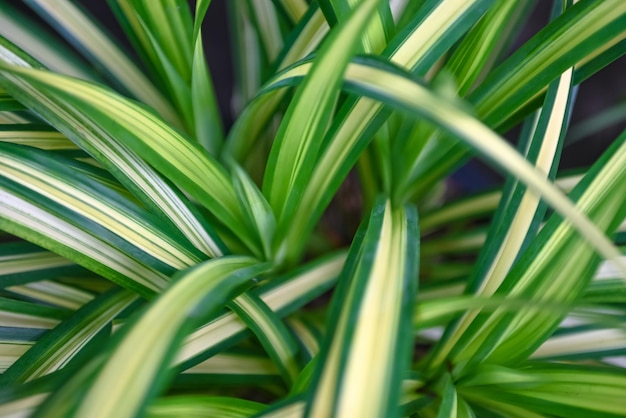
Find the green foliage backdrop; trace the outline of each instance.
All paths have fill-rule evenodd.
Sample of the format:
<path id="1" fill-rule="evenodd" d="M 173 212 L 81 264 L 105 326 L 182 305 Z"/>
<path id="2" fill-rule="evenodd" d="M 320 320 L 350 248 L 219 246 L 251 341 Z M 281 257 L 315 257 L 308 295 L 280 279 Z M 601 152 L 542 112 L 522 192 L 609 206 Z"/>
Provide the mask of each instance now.
<path id="1" fill-rule="evenodd" d="M 210 0 L 108 0 L 109 5 L 134 51 L 129 55 L 83 7 L 69 0 L 28 0 L 25 7 L 0 1 L 0 417 L 569 417 L 626 417 L 626 133 L 616 136 L 597 162 L 571 173 L 558 169 L 569 138 L 578 140 L 626 119 L 622 104 L 570 124 L 578 86 L 626 53 L 626 3 L 622 0 L 552 0 L 550 22 L 520 47 L 512 47 L 538 0 L 228 0 L 235 88 L 232 100 L 234 125 L 225 129 L 203 43 L 202 28 Z M 449 176 L 472 156 L 482 159 L 507 177 L 502 187 L 450 200 Z M 330 226 L 320 227 L 323 218 L 360 227 L 346 244 Z M 346 218 L 335 203 L 351 200 L 361 205 L 358 219 Z M 348 177 L 353 186 L 349 197 L 339 188 Z M 516 148 L 502 137 L 516 131 Z"/>

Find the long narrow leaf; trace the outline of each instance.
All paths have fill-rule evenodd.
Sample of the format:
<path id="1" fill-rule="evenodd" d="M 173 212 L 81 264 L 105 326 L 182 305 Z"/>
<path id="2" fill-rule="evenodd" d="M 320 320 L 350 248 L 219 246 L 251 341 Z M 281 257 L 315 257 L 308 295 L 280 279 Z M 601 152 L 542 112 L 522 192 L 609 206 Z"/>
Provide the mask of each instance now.
<path id="1" fill-rule="evenodd" d="M 167 373 L 169 361 L 178 343 L 185 335 L 184 324 L 189 322 L 188 316 L 204 302 L 201 308 L 204 313 L 210 313 L 222 307 L 229 295 L 256 276 L 266 270 L 268 266 L 248 257 L 229 256 L 211 260 L 179 274 L 178 280 L 147 310 L 131 324 L 126 324 L 124 338 L 119 339 L 106 363 L 96 367 L 98 371 L 94 381 L 85 388 L 84 396 L 73 398 L 78 405 L 57 405 L 64 397 L 63 390 L 57 393 L 58 400 L 51 398 L 39 415 L 44 417 L 79 416 L 89 415 L 93 417 L 132 417 L 141 411 L 147 399 L 153 396 Z M 73 384 L 70 380 L 66 390 L 73 390 Z M 74 382 L 81 382 L 81 375 L 76 375 Z"/>
<path id="2" fill-rule="evenodd" d="M 65 36 L 67 40 L 84 53 L 88 59 L 105 69 L 115 81 L 119 82 L 125 89 L 144 102 L 152 106 L 166 119 L 175 123 L 179 122 L 179 117 L 171 106 L 154 86 L 141 72 L 130 59 L 78 6 L 67 0 L 54 1 L 46 0 L 32 0 L 28 2 L 49 21 L 52 25 L 62 29 L 61 33 Z"/>
<path id="3" fill-rule="evenodd" d="M 415 212 L 404 208 L 393 209 L 389 203 L 381 200 L 373 211 L 362 242 L 353 245 L 346 267 L 342 274 L 330 314 L 333 322 L 329 325 L 329 334 L 320 355 L 317 374 L 313 384 L 313 392 L 305 416 L 312 417 L 342 416 L 355 415 L 362 417 L 399 416 L 400 412 L 398 405 L 403 370 L 413 343 L 411 334 L 407 333 L 410 323 L 406 321 L 415 299 L 417 262 L 414 258 L 418 250 L 417 221 Z"/>
<path id="4" fill-rule="evenodd" d="M 5 84 L 13 96 L 26 103 L 31 109 L 44 116 L 46 120 L 100 162 L 146 205 L 168 222 L 172 222 L 198 248 L 206 254 L 213 256 L 222 254 L 219 241 L 211 231 L 210 228 L 178 192 L 162 179 L 150 166 L 119 139 L 103 129 L 76 107 L 46 98 L 30 85 L 14 80 L 0 78 L 1 84 Z M 2 61 L 21 66 L 39 68 L 38 64 L 11 45 L 0 40 L 0 57 Z"/>
<path id="5" fill-rule="evenodd" d="M 158 226 L 158 220 L 149 215 L 114 193 L 86 177 L 77 182 L 78 173 L 68 168 L 66 163 L 61 159 L 55 159 L 49 154 L 30 149 L 0 144 L 0 168 L 2 175 L 36 192 L 101 225 L 155 257 L 178 269 L 190 266 L 202 260 L 198 254 L 185 248 L 184 239 L 181 235 L 176 239 L 175 231 L 167 231 Z"/>
<path id="6" fill-rule="evenodd" d="M 321 139 L 330 120 L 335 102 L 339 93 L 343 72 L 351 57 L 346 51 L 351 51 L 356 47 L 362 26 L 369 21 L 378 3 L 378 0 L 367 0 L 354 13 L 348 21 L 327 39 L 309 74 L 296 94 L 281 125 L 268 160 L 263 190 L 278 219 L 278 233 L 292 223 L 293 214 L 302 183 L 311 173 L 320 147 Z M 278 240 L 278 256 L 282 257 L 285 250 L 281 248 L 284 244 Z"/>
<path id="7" fill-rule="evenodd" d="M 60 325 L 40 339 L 36 344 L 7 370 L 0 378 L 0 382 L 7 384 L 21 382 L 25 382 L 55 371 L 63 367 L 75 356 L 80 353 L 81 349 L 105 326 L 111 322 L 117 314 L 135 300 L 136 296 L 130 292 L 117 290 L 106 294 L 96 299 L 77 311 Z"/>

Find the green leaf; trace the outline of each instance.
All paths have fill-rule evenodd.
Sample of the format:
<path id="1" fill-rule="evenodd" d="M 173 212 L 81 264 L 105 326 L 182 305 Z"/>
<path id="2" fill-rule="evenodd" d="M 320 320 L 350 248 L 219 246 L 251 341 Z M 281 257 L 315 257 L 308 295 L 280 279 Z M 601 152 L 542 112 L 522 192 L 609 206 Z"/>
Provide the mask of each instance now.
<path id="1" fill-rule="evenodd" d="M 210 416 L 225 418 L 247 418 L 260 411 L 266 406 L 259 403 L 236 398 L 218 397 L 195 395 L 180 395 L 170 397 L 160 398 L 148 408 L 147 417 L 152 418 L 185 417 L 191 418 L 196 417 L 200 418 Z"/>
<path id="2" fill-rule="evenodd" d="M 104 363 L 97 366 L 97 375 L 84 389 L 84 396 L 74 397 L 75 405 L 69 404 L 57 405 L 54 395 L 39 413 L 41 417 L 80 416 L 87 414 L 93 417 L 131 417 L 141 412 L 149 398 L 155 395 L 169 371 L 169 361 L 191 325 L 189 317 L 205 316 L 223 307 L 228 297 L 243 286 L 250 283 L 251 279 L 268 268 L 268 264 L 260 264 L 252 258 L 240 256 L 228 256 L 210 260 L 178 274 L 176 282 L 170 287 L 140 316 L 124 327 L 123 337 L 118 338 L 113 350 Z M 73 386 L 82 379 L 78 374 L 67 386 L 56 393 L 58 402 L 63 402 L 65 390 L 74 390 Z"/>
<path id="3" fill-rule="evenodd" d="M 288 387 L 292 385 L 300 371 L 297 359 L 298 349 L 295 342 L 289 330 L 278 316 L 258 297 L 249 293 L 244 293 L 238 297 L 229 305 L 255 334 L 269 355 L 280 369 L 283 378 Z"/>
<path id="4" fill-rule="evenodd" d="M 0 36 L 4 37 L 31 55 L 48 68 L 56 72 L 87 80 L 98 82 L 102 81 L 95 71 L 78 55 L 64 44 L 61 40 L 50 31 L 38 24 L 31 18 L 23 14 L 13 7 L 10 1 L 2 0 L 0 4 Z"/>
<path id="5" fill-rule="evenodd" d="M 306 404 L 302 396 L 296 396 L 285 400 L 269 407 L 257 414 L 252 416 L 254 418 L 300 418 L 304 415 Z"/>
<path id="6" fill-rule="evenodd" d="M 303 266 L 303 267 L 273 280 L 256 291 L 257 296 L 276 314 L 283 317 L 313 300 L 331 287 L 334 283 L 343 266 L 346 256 L 344 252 L 338 252 L 330 255 Z M 206 357 L 216 353 L 226 343 L 231 342 L 243 333 L 246 329 L 245 324 L 232 311 L 221 315 L 191 333 L 183 344 L 175 360 L 176 364 L 186 364 L 190 361 L 202 356 Z"/>
<path id="7" fill-rule="evenodd" d="M 290 249 L 290 256 L 295 257 L 301 250 L 302 236 L 307 236 L 311 231 L 341 183 L 355 163 L 359 155 L 388 116 L 389 112 L 381 112 L 383 105 L 375 101 L 364 99 L 355 99 L 344 102 L 324 141 L 324 146 L 308 182 L 293 218 L 299 220 L 291 224 L 284 239 L 286 247 Z M 429 3 L 414 19 L 414 25 L 409 28 L 391 41 L 383 56 L 389 59 L 392 63 L 409 68 L 418 73 L 426 72 L 471 25 L 476 22 L 491 2 L 478 0 L 471 2 L 459 2 L 450 7 L 448 3 L 440 2 Z M 268 88 L 285 84 L 286 73 L 277 77 Z M 306 64 L 293 70 L 293 76 L 297 78 L 307 73 L 308 69 L 303 68 Z"/>
<path id="8" fill-rule="evenodd" d="M 298 344 L 305 355 L 307 360 L 309 361 L 317 355 L 319 351 L 322 339 L 322 324 L 320 324 L 298 317 L 291 316 L 286 322 L 296 339 L 297 337 Z M 300 380 L 302 374 L 301 372 L 296 383 Z M 292 387 L 292 392 L 296 385 L 295 383 Z M 305 367 L 309 367 L 310 364 Z"/>
<path id="9" fill-rule="evenodd" d="M 527 246 L 528 242 L 537 232 L 545 211 L 538 197 L 517 182 L 516 178 L 510 177 L 505 186 L 498 210 L 495 215 L 484 247 L 477 261 L 477 268 L 468 281 L 467 291 L 477 295 L 486 296 L 492 295 L 502 283 L 516 260 Z M 536 117 L 530 118 L 523 132 L 525 136 L 518 147 L 523 155 L 541 172 L 549 179 L 554 178 L 562 145 L 570 115 L 572 68 L 552 83 L 541 111 Z M 458 344 L 458 340 L 474 318 L 478 315 L 478 311 L 470 311 L 448 328 L 447 335 L 435 350 L 434 358 L 438 357 L 440 361 L 450 349 Z"/>
<path id="10" fill-rule="evenodd" d="M 388 2 L 381 2 L 378 8 L 378 13 L 375 14 L 375 18 L 368 24 L 362 35 L 361 40 L 362 47 L 365 52 L 379 54 L 386 46 L 390 35 L 394 30 L 394 25 L 390 10 L 390 6 Z M 322 0 L 320 3 L 320 9 L 324 12 L 328 22 L 333 26 L 340 22 L 345 21 L 350 15 L 351 11 L 360 4 L 358 0 Z"/>
<path id="11" fill-rule="evenodd" d="M 74 263 L 58 255 L 45 250 L 39 247 L 23 242 L 16 243 L 6 243 L 0 244 L 0 288 L 17 284 L 21 284 L 53 277 L 59 274 L 68 273 L 73 270 Z"/>
<path id="12" fill-rule="evenodd" d="M 493 72 L 485 81 L 470 97 L 470 101 L 477 104 L 476 111 L 489 126 L 498 126 L 519 107 L 532 98 L 548 84 L 545 80 L 550 81 L 555 73 L 559 74 L 565 69 L 571 67 L 607 44 L 626 37 L 626 30 L 621 22 L 626 14 L 626 4 L 618 0 L 598 2 L 591 0 L 583 0 L 577 2 L 516 52 Z"/>
<path id="13" fill-rule="evenodd" d="M 289 17 L 292 22 L 295 23 L 299 22 L 306 12 L 308 8 L 307 2 L 304 0 L 279 0 L 274 3 L 278 3 Z"/>
<path id="14" fill-rule="evenodd" d="M 94 21 L 77 6 L 68 0 L 61 0 L 53 4 L 44 0 L 31 0 L 28 4 L 53 26 L 58 28 L 67 41 L 84 54 L 88 60 L 106 71 L 108 76 L 140 100 L 151 106 L 167 120 L 176 124 L 180 124 L 178 116 L 170 104 L 123 51 L 103 31 Z"/>
<path id="15" fill-rule="evenodd" d="M 234 92 L 232 101 L 233 112 L 238 114 L 243 106 L 255 95 L 261 83 L 262 61 L 259 40 L 255 31 L 248 12 L 248 8 L 243 0 L 227 2 L 228 11 L 230 19 L 231 27 L 230 33 L 234 47 L 233 56 L 235 67 L 235 73 Z"/>
<path id="16" fill-rule="evenodd" d="M 191 99 L 193 114 L 195 138 L 208 152 L 215 156 L 219 156 L 224 139 L 222 124 L 217 100 L 208 67 L 206 61 L 202 39 L 202 34 L 198 33 L 196 38 L 192 66 L 191 93 Z"/>
<path id="17" fill-rule="evenodd" d="M 0 111 L 5 112 L 9 112 L 22 111 L 26 109 L 26 108 L 17 101 L 9 97 L 4 96 L 0 96 Z"/>
<path id="18" fill-rule="evenodd" d="M 198 2 L 196 6 L 196 16 L 192 19 L 188 3 L 183 1 L 151 2 L 136 0 L 114 0 L 112 5 L 117 15 L 125 24 L 126 31 L 146 63 L 166 87 L 169 95 L 176 104 L 179 112 L 184 117 L 187 132 L 212 154 L 216 156 L 223 140 L 221 123 L 214 91 L 205 58 L 201 34 L 201 25 L 210 1 Z"/>
<path id="19" fill-rule="evenodd" d="M 44 305 L 20 301 L 4 298 L 0 298 L 0 326 L 15 328 L 48 329 L 55 327 L 63 318 L 68 316 L 71 312 L 70 310 Z"/>
<path id="20" fill-rule="evenodd" d="M 208 255 L 213 256 L 222 254 L 221 244 L 209 226 L 186 199 L 169 183 L 165 181 L 141 158 L 116 136 L 105 130 L 78 108 L 59 100 L 52 100 L 41 95 L 40 91 L 32 86 L 14 79 L 8 80 L 0 75 L 0 81 L 4 88 L 10 90 L 12 95 L 42 116 L 74 142 L 90 154 L 115 176 L 149 208 L 162 217 L 165 222 L 172 222 L 199 249 Z M 0 40 L 0 59 L 5 62 L 28 67 L 34 65 L 31 59 L 11 45 Z"/>
<path id="21" fill-rule="evenodd" d="M 445 385 L 443 389 L 441 404 L 439 411 L 436 418 L 457 418 L 458 401 L 456 389 L 454 385 L 453 381 L 450 375 L 446 373 L 445 378 Z"/>
<path id="22" fill-rule="evenodd" d="M 321 139 L 330 121 L 341 84 L 343 72 L 352 56 L 349 52 L 356 48 L 362 26 L 370 20 L 379 0 L 366 0 L 354 13 L 348 21 L 327 38 L 318 55 L 311 70 L 298 90 L 286 113 L 273 144 L 267 165 L 263 186 L 263 190 L 278 219 L 277 252 L 278 261 L 284 258 L 286 249 L 282 240 L 286 228 L 291 226 L 294 214 L 304 184 L 312 172 L 320 147 Z"/>
<path id="23" fill-rule="evenodd" d="M 510 273 L 500 291 L 505 291 L 510 295 L 520 295 L 539 300 L 562 302 L 574 300 L 581 295 L 593 275 L 598 262 L 587 242 L 575 233 L 570 225 L 553 216 Z M 563 316 L 523 310 L 513 315 L 493 314 L 479 331 L 475 331 L 472 348 L 466 347 L 461 357 L 477 349 L 481 353 L 475 355 L 473 359 L 508 364 L 527 358 L 557 327 Z M 626 171 L 623 166 L 626 158 L 626 135 L 622 135 L 614 145 L 573 192 L 578 199 L 577 205 L 600 227 L 611 233 L 626 216 L 625 196 L 622 185 L 626 178 Z M 484 341 L 494 335 L 498 335 L 497 341 Z"/>
<path id="24" fill-rule="evenodd" d="M 138 298 L 133 293 L 117 289 L 101 296 L 88 303 L 66 319 L 58 326 L 46 334 L 28 351 L 24 354 L 7 370 L 0 377 L 0 382 L 4 384 L 22 383 L 53 372 L 63 367 L 74 357 L 80 353 L 81 349 L 120 313 L 124 309 Z"/>
<path id="25" fill-rule="evenodd" d="M 157 3 L 140 0 L 116 0 L 128 19 L 135 19 L 132 26 L 135 31 L 135 35 L 142 41 L 145 52 L 151 52 L 146 36 L 152 36 L 154 41 L 152 46 L 159 48 L 164 56 L 151 55 L 152 65 L 158 65 L 160 60 L 167 60 L 183 80 L 189 81 L 191 77 L 191 64 L 193 52 L 193 43 L 192 38 L 194 25 L 189 6 L 186 1 L 176 0 L 161 1 Z M 137 25 L 143 25 L 142 29 Z"/>
<path id="26" fill-rule="evenodd" d="M 626 32 L 621 21 L 626 13 L 626 4 L 618 0 L 601 1 L 584 0 L 567 9 L 559 18 L 554 20 L 492 72 L 478 88 L 469 95 L 468 100 L 476 105 L 476 114 L 489 126 L 502 130 L 510 128 L 539 106 L 548 84 L 568 68 L 582 64 L 607 48 L 617 44 L 621 46 L 620 53 L 624 54 Z M 430 158 L 422 169 L 424 175 L 414 181 L 420 185 L 420 190 L 428 190 L 431 186 L 460 162 L 469 155 L 467 148 L 461 144 L 457 144 L 448 151 L 437 158 Z M 586 78 L 606 65 L 611 61 L 602 60 L 591 69 L 581 68 Z M 577 70 L 574 74 L 574 84 L 578 82 L 581 77 Z"/>
<path id="27" fill-rule="evenodd" d="M 0 142 L 10 142 L 16 144 L 24 145 L 49 150 L 75 150 L 80 149 L 72 142 L 62 134 L 45 126 L 30 124 L 2 124 L 0 127 Z"/>
<path id="28" fill-rule="evenodd" d="M 457 223 L 478 218 L 490 216 L 497 208 L 502 196 L 501 190 L 493 190 L 462 197 L 454 201 L 446 203 L 442 206 L 426 212 L 422 216 L 420 224 L 423 231 L 428 231 L 448 225 L 452 223 Z M 572 189 L 583 176 L 580 174 L 571 174 L 556 179 L 555 183 L 560 189 L 566 193 L 570 192 Z"/>
<path id="29" fill-rule="evenodd" d="M 263 254 L 266 260 L 273 260 L 272 242 L 275 232 L 276 222 L 271 207 L 259 189 L 253 182 L 245 171 L 235 163 L 231 164 L 232 169 L 234 186 L 241 206 L 246 213 L 248 219 L 253 220 L 252 224 L 256 231 L 256 237 L 263 245 Z"/>
<path id="30" fill-rule="evenodd" d="M 521 180 L 535 193 L 540 194 L 543 199 L 570 220 L 583 235 L 608 259 L 620 264 L 619 253 L 602 232 L 592 223 L 555 187 L 543 179 L 515 150 L 496 134 L 456 105 L 443 98 L 438 96 L 397 69 L 391 68 L 384 70 L 377 68 L 386 65 L 378 62 L 370 65 L 354 64 L 348 68 L 346 89 L 356 94 L 368 96 L 379 100 L 400 110 L 405 110 L 426 118 L 440 126 L 451 134 L 457 136 L 491 161 Z M 317 192 L 304 195 L 300 208 L 310 208 L 320 201 Z M 309 184 L 310 191 L 313 184 L 320 185 L 315 179 L 315 173 L 313 179 Z M 292 227 L 290 232 L 299 230 Z"/>
<path id="31" fill-rule="evenodd" d="M 340 278 L 329 316 L 331 320 L 326 341 L 321 351 L 311 397 L 305 417 L 357 415 L 361 417 L 400 416 L 398 405 L 403 370 L 408 360 L 413 342 L 409 321 L 416 291 L 416 282 L 418 243 L 417 220 L 414 210 L 402 208 L 394 209 L 389 203 L 382 200 L 377 203 L 368 222 L 363 224 L 362 231 L 365 235 L 353 244 L 346 266 Z"/>
<path id="32" fill-rule="evenodd" d="M 276 9 L 271 1 L 259 0 L 246 0 L 248 7 L 250 17 L 255 27 L 261 49 L 264 53 L 266 62 L 273 63 L 282 49 L 283 43 L 282 35 L 280 30 L 279 21 Z"/>
<path id="33" fill-rule="evenodd" d="M 534 412 L 542 416 L 551 415 L 581 418 L 592 416 L 597 417 L 621 417 L 626 406 L 626 379 L 623 373 L 623 369 L 611 368 L 596 369 L 591 367 L 562 364 L 530 363 L 527 367 L 519 369 L 510 369 L 498 366 L 484 366 L 475 372 L 472 378 L 459 382 L 459 391 L 472 402 L 490 404 L 490 399 L 495 399 L 503 403 Z"/>
<path id="34" fill-rule="evenodd" d="M 497 57 L 511 40 L 519 20 L 527 14 L 532 2 L 526 0 L 514 2 L 499 1 L 495 3 L 462 40 L 444 67 L 435 77 L 433 81 L 434 85 L 447 81 L 443 86 L 448 86 L 452 93 L 451 98 L 456 97 L 455 91 L 462 98 L 491 70 Z M 444 157 L 455 141 L 440 137 L 440 132 L 424 121 L 410 119 L 410 123 L 414 125 L 409 134 L 394 143 L 394 177 L 397 184 L 394 198 L 404 201 L 409 199 L 421 185 L 416 179 L 427 176 L 430 168 L 429 161 Z"/>
<path id="35" fill-rule="evenodd" d="M 16 235 L 58 254 L 120 285 L 149 298 L 166 286 L 168 279 L 165 275 L 131 257 L 119 247 L 125 247 L 119 242 L 111 242 L 105 238 L 102 230 L 75 215 L 70 218 L 61 213 L 53 213 L 54 204 L 41 196 L 31 196 L 19 188 L 11 187 L 5 181 L 0 186 L 0 229 Z"/>
<path id="36" fill-rule="evenodd" d="M 349 70 L 346 77 L 351 81 L 346 87 L 353 92 L 375 98 L 399 109 L 403 109 L 424 117 L 437 124 L 451 134 L 457 136 L 493 163 L 499 165 L 504 170 L 518 178 L 534 193 L 539 194 L 549 204 L 571 221 L 574 225 L 602 255 L 620 265 L 619 253 L 605 235 L 566 198 L 555 186 L 544 180 L 530 164 L 526 161 L 507 143 L 496 134 L 456 105 L 438 96 L 416 82 L 400 75 L 399 71 L 382 71 L 372 66 L 355 67 L 353 72 Z M 303 201 L 304 205 L 311 202 Z"/>
<path id="37" fill-rule="evenodd" d="M 278 109 L 287 92 L 283 90 L 278 90 L 264 95 L 258 96 L 244 108 L 231 129 L 223 153 L 241 163 L 252 150 L 261 132 L 267 125 Z M 287 45 L 280 59 L 280 63 L 276 68 L 284 69 L 309 55 L 318 45 L 321 39 L 325 36 L 329 29 L 323 14 L 314 2 L 292 35 L 295 39 Z M 253 88 L 252 83 L 245 78 L 240 83 L 242 89 L 247 92 L 244 98 L 246 102 L 257 94 L 259 85 Z M 239 59 L 247 63 L 252 57 L 246 56 Z M 240 33 L 235 37 L 241 37 Z"/>
<path id="38" fill-rule="evenodd" d="M 193 246 L 187 243 L 182 235 L 177 236 L 176 231 L 163 228 L 159 225 L 159 220 L 112 191 L 88 178 L 79 178 L 77 172 L 67 167 L 67 162 L 50 154 L 31 149 L 23 148 L 0 143 L 0 168 L 4 177 L 17 183 L 104 227 L 148 254 L 177 269 L 181 269 L 197 263 L 202 259 L 201 253 L 192 250 Z"/>
<path id="39" fill-rule="evenodd" d="M 626 103 L 619 103 L 595 115 L 590 117 L 580 122 L 573 126 L 566 139 L 566 146 L 571 145 L 589 136 L 597 133 L 611 126 L 617 125 L 624 122 L 626 119 Z"/>

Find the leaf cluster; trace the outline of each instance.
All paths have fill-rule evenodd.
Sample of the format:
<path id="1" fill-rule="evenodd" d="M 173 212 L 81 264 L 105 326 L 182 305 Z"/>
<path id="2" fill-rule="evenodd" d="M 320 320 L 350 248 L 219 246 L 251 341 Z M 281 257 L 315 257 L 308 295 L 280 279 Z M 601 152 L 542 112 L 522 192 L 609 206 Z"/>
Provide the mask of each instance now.
<path id="1" fill-rule="evenodd" d="M 224 126 L 201 34 L 211 0 L 108 0 L 109 6 L 134 52 L 128 53 L 86 9 L 72 0 L 28 0 L 25 7 L 0 0 L 0 416 L 25 417 L 533 417 L 626 417 L 626 309 L 626 132 L 618 136 L 596 162 L 575 173 L 559 171 L 560 157 L 568 144 L 625 119 L 622 104 L 582 121 L 570 121 L 579 85 L 626 53 L 626 3 L 622 0 L 553 0 L 549 23 L 520 47 L 512 47 L 538 0 L 228 0 L 235 84 L 231 105 L 236 116 L 233 127 Z M 471 157 L 482 159 L 506 176 L 502 187 L 459 198 L 450 198 L 451 174 Z M 503 138 L 516 135 L 515 147 Z"/>

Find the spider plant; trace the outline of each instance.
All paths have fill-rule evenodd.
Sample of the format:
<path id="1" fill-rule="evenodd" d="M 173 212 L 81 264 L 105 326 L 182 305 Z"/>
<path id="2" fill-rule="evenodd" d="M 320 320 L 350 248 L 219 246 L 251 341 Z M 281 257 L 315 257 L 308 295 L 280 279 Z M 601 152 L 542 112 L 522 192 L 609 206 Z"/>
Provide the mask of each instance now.
<path id="1" fill-rule="evenodd" d="M 626 134 L 620 135 L 595 163 L 574 173 L 559 171 L 578 85 L 626 53 L 626 3 L 622 0 L 554 0 L 549 23 L 520 47 L 512 47 L 539 0 L 228 0 L 236 85 L 231 104 L 236 115 L 233 127 L 224 126 L 203 44 L 202 25 L 210 0 L 108 0 L 133 50 L 130 55 L 85 8 L 69 0 L 27 0 L 24 5 L 2 0 L 0 11 L 0 416 L 21 417 L 521 417 L 626 417 L 625 329 L 626 273 Z M 502 187 L 450 200 L 449 176 L 472 156 L 482 159 L 506 176 Z M 619 107 L 574 123 L 569 135 L 579 139 L 599 126 L 624 119 Z M 513 131 L 515 147 L 503 138 Z"/>

